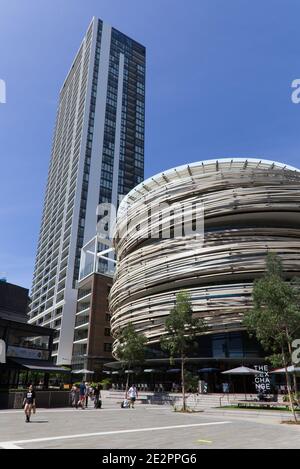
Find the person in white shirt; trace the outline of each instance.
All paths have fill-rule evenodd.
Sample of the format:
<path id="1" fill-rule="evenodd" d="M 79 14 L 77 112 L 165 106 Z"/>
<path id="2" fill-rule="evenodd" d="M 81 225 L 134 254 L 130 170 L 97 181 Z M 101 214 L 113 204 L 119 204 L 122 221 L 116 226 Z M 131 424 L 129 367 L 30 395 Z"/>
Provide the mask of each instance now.
<path id="1" fill-rule="evenodd" d="M 134 408 L 134 404 L 138 395 L 137 389 L 133 383 L 132 385 L 129 389 L 128 392 L 129 402 L 130 400 L 129 407 L 130 407 Z"/>

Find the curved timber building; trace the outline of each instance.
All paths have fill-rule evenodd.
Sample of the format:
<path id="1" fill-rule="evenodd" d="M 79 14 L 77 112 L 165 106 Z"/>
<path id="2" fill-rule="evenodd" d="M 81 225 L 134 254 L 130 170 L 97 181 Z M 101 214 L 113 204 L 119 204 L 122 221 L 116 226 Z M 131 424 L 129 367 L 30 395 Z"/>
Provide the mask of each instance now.
<path id="1" fill-rule="evenodd" d="M 165 356 L 158 345 L 164 332 L 164 321 L 174 305 L 176 295 L 181 289 L 190 292 L 194 314 L 204 318 L 208 326 L 207 333 L 199 338 L 198 348 L 191 358 L 211 365 L 214 360 L 233 360 L 254 363 L 262 360 L 263 354 L 255 341 L 249 338 L 242 325 L 243 314 L 251 305 L 251 294 L 254 280 L 263 274 L 267 252 L 274 251 L 280 255 L 287 279 L 300 274 L 300 170 L 279 163 L 255 159 L 220 159 L 189 164 L 172 169 L 148 179 L 131 191 L 121 203 L 118 215 L 114 242 L 117 256 L 117 268 L 110 298 L 110 305 L 112 313 L 112 333 L 115 338 L 114 353 L 118 342 L 118 333 L 129 323 L 133 323 L 137 331 L 144 333 L 148 340 L 148 358 L 161 359 Z M 186 216 L 195 232 L 185 230 L 183 212 Z M 203 207 L 204 225 L 200 220 L 202 211 L 198 208 Z M 166 236 L 166 226 L 170 227 L 170 236 Z"/>

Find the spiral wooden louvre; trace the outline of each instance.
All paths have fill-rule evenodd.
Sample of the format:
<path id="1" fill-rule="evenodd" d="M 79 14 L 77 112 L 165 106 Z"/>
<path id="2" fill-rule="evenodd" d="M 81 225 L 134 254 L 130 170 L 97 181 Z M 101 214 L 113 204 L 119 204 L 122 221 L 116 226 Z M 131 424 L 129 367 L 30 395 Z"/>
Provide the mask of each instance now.
<path id="1" fill-rule="evenodd" d="M 264 272 L 266 254 L 270 251 L 277 252 L 281 257 L 287 278 L 300 274 L 300 170 L 279 163 L 253 159 L 223 159 L 205 161 L 179 167 L 154 176 L 132 190 L 122 202 L 119 210 L 114 240 L 117 258 L 117 267 L 110 297 L 110 306 L 112 314 L 112 333 L 115 337 L 114 352 L 118 343 L 118 334 L 129 322 L 146 335 L 149 343 L 159 342 L 161 336 L 164 332 L 164 320 L 174 305 L 177 292 L 185 288 L 190 294 L 195 315 L 204 317 L 209 327 L 208 332 L 213 333 L 241 329 L 243 314 L 251 305 L 252 282 Z M 149 227 L 158 232 L 162 218 L 150 217 L 148 208 L 170 207 L 182 205 L 186 211 L 191 211 L 196 202 L 202 202 L 204 209 L 204 240 L 190 236 L 167 239 L 149 238 Z M 162 216 L 173 218 L 166 212 L 162 208 Z"/>

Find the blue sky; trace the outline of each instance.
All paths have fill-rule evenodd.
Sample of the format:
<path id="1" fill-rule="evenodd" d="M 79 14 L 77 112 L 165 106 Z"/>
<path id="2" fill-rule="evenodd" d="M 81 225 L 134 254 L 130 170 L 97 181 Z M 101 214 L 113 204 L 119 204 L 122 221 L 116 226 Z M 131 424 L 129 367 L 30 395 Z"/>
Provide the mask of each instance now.
<path id="1" fill-rule="evenodd" d="M 0 183 L 0 277 L 3 271 L 10 282 L 30 287 L 39 228 L 59 90 L 92 16 L 97 16 L 147 46 L 146 150 L 145 155 L 146 177 L 179 164 L 217 157 L 262 157 L 300 166 L 300 106 L 291 102 L 291 82 L 300 76 L 300 2 L 295 0 L 56 0 L 0 0 L 0 78 L 7 82 L 7 104 L 0 104 L 0 152 L 1 160 Z"/>

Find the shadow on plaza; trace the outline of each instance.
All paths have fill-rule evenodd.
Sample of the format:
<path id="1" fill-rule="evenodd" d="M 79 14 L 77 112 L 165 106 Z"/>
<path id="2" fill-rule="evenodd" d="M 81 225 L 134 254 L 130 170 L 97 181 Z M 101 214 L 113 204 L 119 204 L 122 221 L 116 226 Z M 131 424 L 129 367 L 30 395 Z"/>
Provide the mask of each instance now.
<path id="1" fill-rule="evenodd" d="M 49 421 L 47 420 L 30 420 L 30 424 L 38 424 L 49 423 Z"/>

